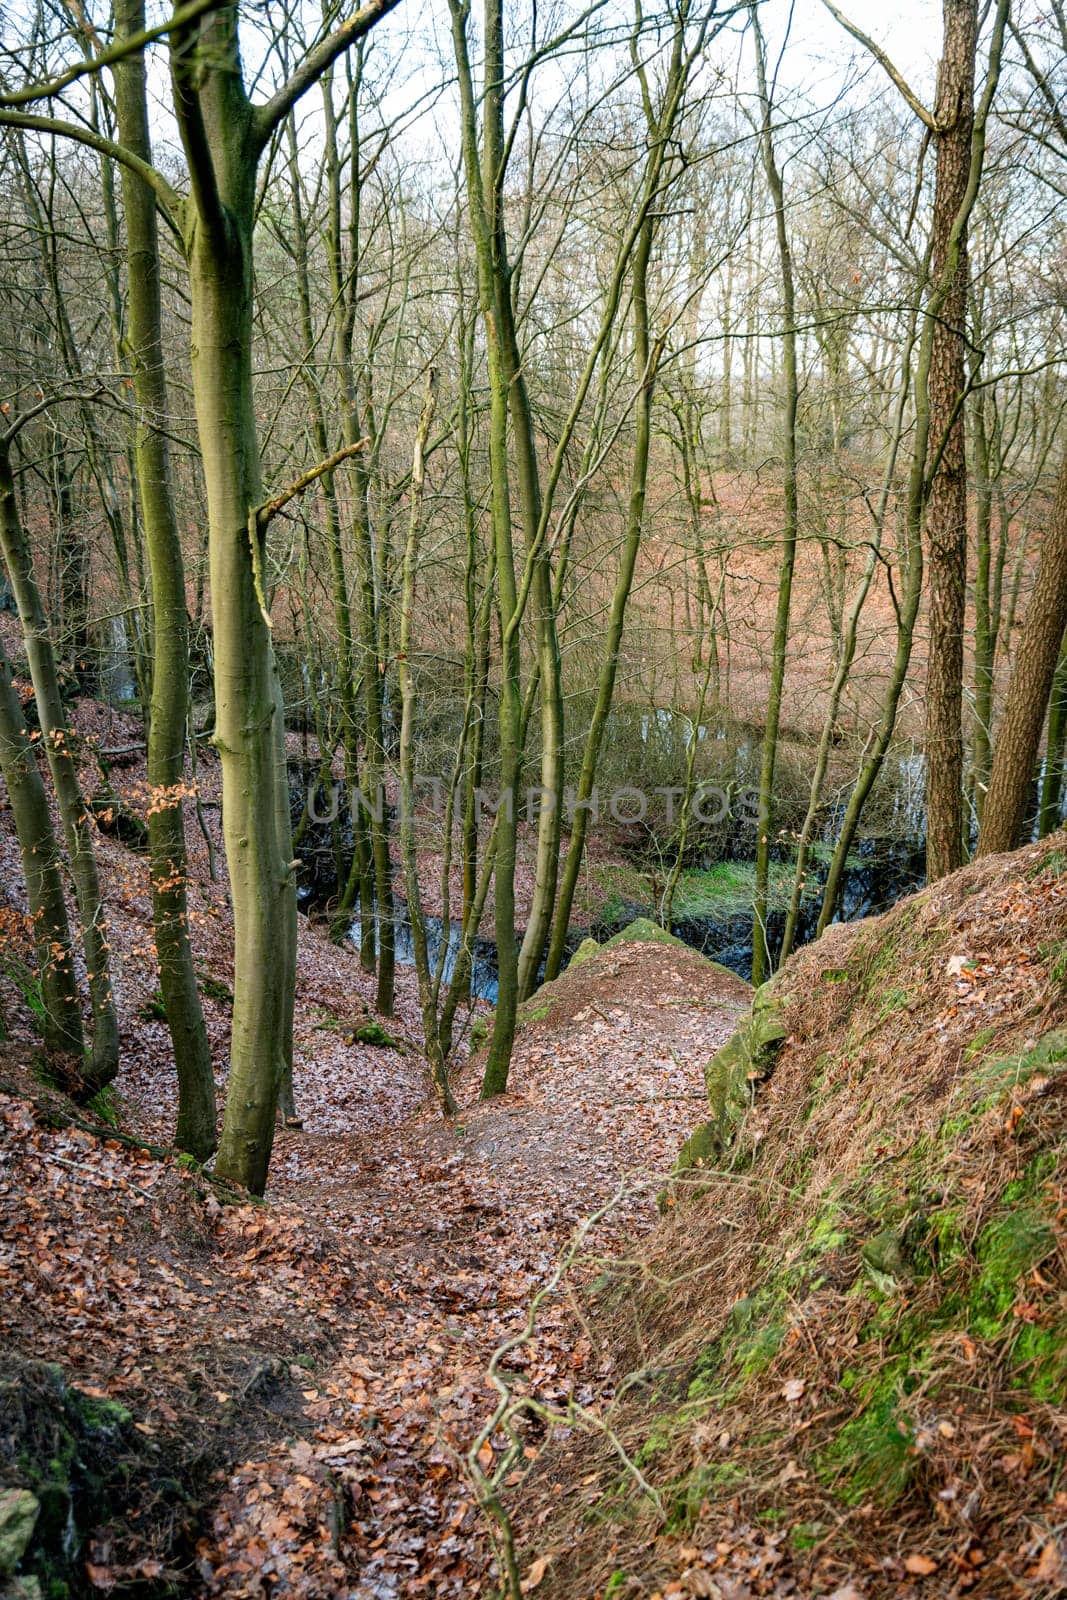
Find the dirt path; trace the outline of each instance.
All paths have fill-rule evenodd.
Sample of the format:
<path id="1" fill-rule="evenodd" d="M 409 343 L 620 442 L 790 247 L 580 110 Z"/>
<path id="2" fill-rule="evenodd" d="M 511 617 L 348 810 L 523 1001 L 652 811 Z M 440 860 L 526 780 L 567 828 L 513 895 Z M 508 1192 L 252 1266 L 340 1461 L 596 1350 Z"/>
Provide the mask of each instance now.
<path id="1" fill-rule="evenodd" d="M 703 1066 L 745 1005 L 745 987 L 677 944 L 621 944 L 536 997 L 518 1037 L 508 1095 L 479 1105 L 476 1060 L 459 1077 L 460 1118 L 450 1127 L 426 1108 L 413 974 L 398 973 L 397 1051 L 356 1044 L 353 1034 L 370 1013 L 374 987 L 351 948 L 333 946 L 322 930 L 301 923 L 295 1032 L 297 1093 L 305 1130 L 279 1135 L 266 1208 L 223 1208 L 181 1167 L 83 1134 L 48 1130 L 15 1099 L 0 1100 L 0 1340 L 11 1358 L 57 1361 L 74 1384 L 126 1406 L 143 1441 L 169 1461 L 226 1459 L 231 1465 L 195 1490 L 199 1543 L 180 1549 L 175 1578 L 196 1562 L 195 1592 L 236 1597 L 476 1595 L 493 1592 L 485 1525 L 458 1459 L 487 1415 L 486 1361 L 500 1342 L 522 1325 L 531 1297 L 550 1275 L 576 1224 L 622 1189 L 622 1198 L 590 1243 L 598 1253 L 617 1253 L 656 1219 L 654 1195 L 703 1106 Z M 169 1142 L 175 1109 L 169 1037 L 157 1009 L 145 864 L 101 840 L 124 1035 L 119 1097 L 140 1137 Z M 536 1336 L 516 1360 L 518 1377 L 545 1401 L 594 1403 L 612 1384 L 561 1295 L 546 1305 Z M 228 1036 L 232 929 L 223 885 L 200 873 L 193 889 L 193 933 L 221 1095 Z M 156 1526 L 157 1560 L 130 1525 L 95 1542 L 89 1554 L 98 1587 L 124 1593 L 175 1556 Z M 28 1063 L 33 1031 L 15 990 L 3 994 L 11 1041 L 5 1080 L 24 1096 L 36 1092 L 31 1071 L 18 1072 L 17 1046 Z M 1 832 L 0 866 L 10 866 L 11 838 Z"/>
<path id="2" fill-rule="evenodd" d="M 632 944 L 604 954 L 519 1036 L 508 1095 L 490 1104 L 476 1103 L 477 1071 L 469 1071 L 460 1087 L 465 1103 L 454 1128 L 426 1114 L 383 1129 L 370 1105 L 371 1131 L 316 1134 L 286 1135 L 277 1151 L 275 1203 L 317 1223 L 356 1270 L 372 1246 L 377 1267 L 370 1304 L 351 1305 L 353 1320 L 325 1382 L 304 1399 L 316 1456 L 343 1482 L 354 1517 L 340 1544 L 346 1576 L 337 1591 L 365 1600 L 405 1594 L 476 1594 L 483 1591 L 486 1541 L 457 1459 L 485 1414 L 484 1366 L 495 1345 L 520 1325 L 531 1296 L 547 1277 L 577 1222 L 609 1200 L 625 1179 L 625 1195 L 597 1234 L 597 1247 L 615 1251 L 655 1220 L 654 1192 L 702 1107 L 704 1061 L 731 1032 L 745 993 L 691 953 L 674 947 Z M 235 1475 L 220 1504 L 214 1592 L 243 1594 L 231 1563 L 262 1531 L 306 1449 L 301 1443 Z M 586 1404 L 611 1380 L 571 1324 L 564 1299 L 547 1309 L 538 1335 L 523 1356 L 525 1381 L 544 1399 L 562 1403 L 572 1391 Z M 271 1487 L 249 1502 L 253 1482 Z"/>

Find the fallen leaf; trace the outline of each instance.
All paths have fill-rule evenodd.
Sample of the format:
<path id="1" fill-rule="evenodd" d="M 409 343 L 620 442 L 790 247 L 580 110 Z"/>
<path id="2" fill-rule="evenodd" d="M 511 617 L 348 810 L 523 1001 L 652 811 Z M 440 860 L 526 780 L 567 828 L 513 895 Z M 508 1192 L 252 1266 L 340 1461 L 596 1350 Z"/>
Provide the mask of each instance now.
<path id="1" fill-rule="evenodd" d="M 551 1560 L 551 1556 L 543 1556 L 534 1561 L 521 1583 L 521 1589 L 523 1593 L 530 1593 L 539 1586 L 547 1573 Z"/>

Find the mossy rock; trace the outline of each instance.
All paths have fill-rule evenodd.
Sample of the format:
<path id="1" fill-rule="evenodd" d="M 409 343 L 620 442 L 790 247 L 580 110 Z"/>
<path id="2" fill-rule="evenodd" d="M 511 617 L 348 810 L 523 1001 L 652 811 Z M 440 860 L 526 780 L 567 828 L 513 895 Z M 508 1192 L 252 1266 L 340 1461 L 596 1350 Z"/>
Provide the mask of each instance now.
<path id="1" fill-rule="evenodd" d="M 580 944 L 568 963 L 567 970 L 569 971 L 585 964 L 599 954 L 602 947 L 593 937 L 587 937 Z"/>
<path id="2" fill-rule="evenodd" d="M 647 917 L 638 917 L 609 939 L 600 949 L 610 949 L 630 943 L 654 943 L 673 947 L 701 960 L 713 971 L 747 987 L 744 979 L 727 967 L 707 957 Z"/>
<path id="3" fill-rule="evenodd" d="M 683 942 L 647 917 L 638 917 L 608 939 L 602 948 L 611 949 L 628 943 L 660 943 L 685 948 Z"/>
<path id="4" fill-rule="evenodd" d="M 132 1483 L 154 1481 L 158 1468 L 157 1445 L 134 1430 L 130 1411 L 106 1398 L 87 1395 L 68 1384 L 59 1366 L 13 1356 L 6 1358 L 0 1384 L 0 1508 L 0 1561 L 0 1579 L 10 1575 L 12 1560 L 22 1568 L 22 1594 L 34 1592 L 25 1586 L 36 1579 L 48 1595 L 83 1591 L 81 1558 L 88 1538 L 99 1526 L 128 1515 Z M 162 1515 L 177 1528 L 185 1503 L 185 1491 L 176 1488 L 175 1503 L 160 1502 Z"/>
<path id="5" fill-rule="evenodd" d="M 710 1166 L 720 1159 L 751 1106 L 757 1086 L 769 1077 L 781 1046 L 789 1031 L 783 1014 L 788 997 L 776 978 L 755 990 L 750 1010 L 726 1044 L 710 1059 L 705 1068 L 705 1085 L 711 1119 L 700 1124 L 682 1147 L 672 1172 L 672 1178 L 695 1168 Z"/>
<path id="6" fill-rule="evenodd" d="M 351 1041 L 377 1048 L 390 1048 L 396 1050 L 401 1050 L 402 1046 L 378 1021 L 371 1021 L 356 1028 L 351 1036 Z"/>
<path id="7" fill-rule="evenodd" d="M 40 1509 L 38 1499 L 27 1490 L 15 1488 L 0 1491 L 0 1580 L 10 1579 L 16 1573 L 31 1539 Z"/>
<path id="8" fill-rule="evenodd" d="M 741 1116 L 749 1109 L 756 1086 L 770 1075 L 780 1048 L 789 1031 L 784 1018 L 785 997 L 772 980 L 756 990 L 748 1016 L 742 1021 L 737 1032 L 706 1066 L 705 1077 L 709 1105 L 722 1139 L 726 1139 Z"/>

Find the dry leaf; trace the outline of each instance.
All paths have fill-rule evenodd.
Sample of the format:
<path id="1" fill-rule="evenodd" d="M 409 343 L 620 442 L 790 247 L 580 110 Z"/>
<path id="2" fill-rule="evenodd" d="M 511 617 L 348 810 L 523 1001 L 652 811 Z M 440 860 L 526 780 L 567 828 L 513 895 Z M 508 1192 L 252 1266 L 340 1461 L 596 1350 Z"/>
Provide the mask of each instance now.
<path id="1" fill-rule="evenodd" d="M 530 1593 L 539 1586 L 546 1574 L 551 1560 L 551 1556 L 541 1556 L 533 1563 L 521 1583 L 521 1589 L 523 1593 Z"/>

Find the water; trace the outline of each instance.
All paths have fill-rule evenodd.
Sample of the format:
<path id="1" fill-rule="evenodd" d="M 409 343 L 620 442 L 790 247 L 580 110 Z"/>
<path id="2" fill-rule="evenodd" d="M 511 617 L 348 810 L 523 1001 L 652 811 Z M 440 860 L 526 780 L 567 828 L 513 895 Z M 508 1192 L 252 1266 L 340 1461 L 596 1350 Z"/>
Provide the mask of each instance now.
<path id="1" fill-rule="evenodd" d="M 107 646 L 102 649 L 98 680 L 101 693 L 106 702 L 113 707 L 120 707 L 137 699 L 138 691 L 134 673 L 126 619 L 123 614 L 111 616 L 109 622 Z"/>
<path id="2" fill-rule="evenodd" d="M 844 875 L 836 920 L 849 921 L 886 911 L 898 898 L 922 885 L 924 868 L 924 765 L 921 755 L 906 751 L 888 760 L 866 810 L 867 831 L 855 841 Z M 623 718 L 631 732 L 636 732 L 649 766 L 705 739 L 713 745 L 724 780 L 735 786 L 749 786 L 755 779 L 759 753 L 758 740 L 737 729 L 728 741 L 720 728 L 699 726 L 674 712 L 661 711 L 648 716 Z M 724 910 L 674 918 L 670 931 L 685 943 L 748 979 L 752 969 L 752 912 L 738 908 L 736 896 Z M 845 782 L 825 806 L 816 849 L 806 871 L 809 889 L 802 905 L 796 939 L 798 946 L 814 938 L 829 859 L 849 796 Z M 338 882 L 330 824 L 312 827 L 303 841 L 300 902 L 304 910 L 336 901 Z M 789 864 L 794 850 L 790 835 L 800 827 L 807 796 L 809 748 L 793 745 L 783 763 L 783 788 L 778 803 L 783 834 L 775 858 Z M 751 864 L 755 849 L 755 827 L 732 818 L 690 840 L 695 861 L 706 870 L 721 862 Z M 614 900 L 612 920 L 595 921 L 590 928 L 571 928 L 567 946 L 572 950 L 588 933 L 602 941 L 640 915 L 656 919 L 656 907 L 650 902 Z M 435 970 L 444 944 L 444 983 L 451 981 L 461 941 L 460 924 L 432 917 L 425 920 L 431 970 Z M 479 937 L 474 941 L 471 989 L 476 996 L 495 1004 L 498 988 L 497 949 L 492 939 Z M 655 858 L 654 838 L 620 838 L 619 856 L 644 872 Z M 412 928 L 403 902 L 398 902 L 395 929 L 397 964 L 414 966 Z M 780 948 L 786 914 L 779 908 L 768 916 L 767 936 L 772 959 Z M 294 767 L 292 789 L 294 821 L 303 809 L 306 775 Z M 342 854 L 347 861 L 351 852 L 351 821 L 344 812 L 338 819 Z M 356 916 L 348 933 L 354 945 L 360 947 L 361 926 Z M 641 775 L 650 788 L 654 775 L 646 769 Z"/>
<path id="3" fill-rule="evenodd" d="M 470 989 L 473 995 L 495 1004 L 498 996 L 498 965 L 496 944 L 489 939 L 477 935 L 473 941 Z M 415 967 L 414 943 L 410 920 L 405 905 L 397 905 L 394 921 L 395 960 L 398 966 Z M 442 918 L 424 915 L 428 956 L 431 972 L 436 972 L 445 935 L 445 924 Z M 462 929 L 459 923 L 453 921 L 448 924 L 447 948 L 445 952 L 442 980 L 444 987 L 451 983 L 462 942 Z M 348 937 L 358 951 L 362 945 L 362 921 L 357 915 L 348 928 Z"/>

